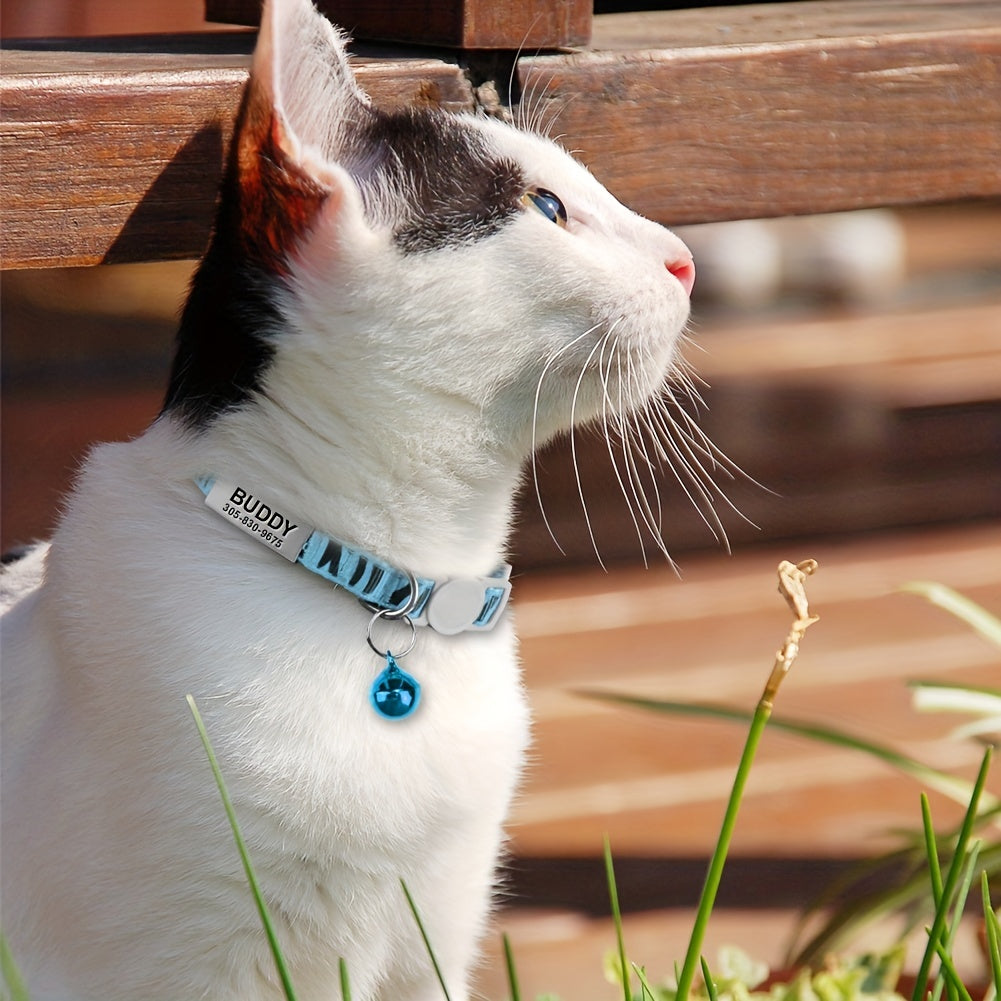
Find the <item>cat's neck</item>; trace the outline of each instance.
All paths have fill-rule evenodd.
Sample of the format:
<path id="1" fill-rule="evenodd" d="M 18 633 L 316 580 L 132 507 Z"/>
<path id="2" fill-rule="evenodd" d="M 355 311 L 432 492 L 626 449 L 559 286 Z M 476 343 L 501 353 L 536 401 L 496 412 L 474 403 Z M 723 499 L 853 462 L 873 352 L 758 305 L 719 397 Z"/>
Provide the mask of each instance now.
<path id="1" fill-rule="evenodd" d="M 308 412 L 301 401 L 270 393 L 222 417 L 195 435 L 182 435 L 185 468 L 198 475 L 212 475 L 240 483 L 287 508 L 316 528 L 402 568 L 427 576 L 453 576 L 489 572 L 504 558 L 514 496 L 520 475 L 520 461 L 487 438 L 460 404 L 444 404 L 429 415 L 426 407 L 400 420 L 395 414 L 370 412 L 363 421 L 359 415 Z"/>

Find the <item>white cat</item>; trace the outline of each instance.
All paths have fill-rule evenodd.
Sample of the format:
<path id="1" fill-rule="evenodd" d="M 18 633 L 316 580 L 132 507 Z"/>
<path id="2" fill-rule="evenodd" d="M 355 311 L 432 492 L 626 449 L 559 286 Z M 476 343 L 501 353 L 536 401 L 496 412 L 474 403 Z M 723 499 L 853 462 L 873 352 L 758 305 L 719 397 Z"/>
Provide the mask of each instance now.
<path id="1" fill-rule="evenodd" d="M 453 999 L 467 999 L 505 819 L 529 735 L 503 564 L 513 496 L 532 445 L 577 422 L 638 407 L 663 384 L 689 311 L 692 257 L 673 234 L 625 209 L 554 143 L 495 120 L 423 109 L 383 114 L 357 89 L 338 33 L 304 0 L 272 0 L 266 8 L 211 247 L 192 286 L 164 413 L 140 439 L 96 448 L 83 469 L 54 539 L 6 570 L 3 634 L 3 928 L 35 1001 L 258 1001 L 283 994 L 184 694 L 193 693 L 206 720 L 301 1001 L 339 999 L 338 960 L 346 960 L 356 1000 L 428 1001 L 442 997 L 399 883 L 406 881 L 426 926 Z"/>

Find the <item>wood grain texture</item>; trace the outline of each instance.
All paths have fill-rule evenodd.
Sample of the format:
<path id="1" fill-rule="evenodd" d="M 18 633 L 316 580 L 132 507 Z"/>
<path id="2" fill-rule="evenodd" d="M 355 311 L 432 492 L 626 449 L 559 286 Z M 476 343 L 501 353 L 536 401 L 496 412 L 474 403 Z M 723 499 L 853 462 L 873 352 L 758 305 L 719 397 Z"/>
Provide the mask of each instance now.
<path id="1" fill-rule="evenodd" d="M 592 15 L 591 0 L 551 0 L 543 4 L 534 0 L 429 0 L 319 0 L 317 6 L 333 20 L 349 29 L 354 37 L 473 49 L 536 49 L 586 45 L 590 39 Z M 207 20 L 257 25 L 260 18 L 260 0 L 205 0 Z"/>
<path id="2" fill-rule="evenodd" d="M 0 259 L 5 267 L 37 267 L 199 257 L 208 239 L 225 150 L 249 64 L 253 35 L 244 34 L 237 53 L 232 40 L 213 36 L 192 39 L 188 45 L 173 39 L 170 53 L 140 51 L 149 41 L 115 41 L 132 50 L 98 51 L 99 43 L 70 52 L 31 47 L 5 52 L 1 97 L 4 110 L 0 131 L 4 176 L 0 192 Z M 472 107 L 472 92 L 457 66 L 431 57 L 387 59 L 363 58 L 356 63 L 359 80 L 377 103 L 387 107 L 431 101 L 456 110 Z"/>
<path id="3" fill-rule="evenodd" d="M 962 0 L 946 5 L 888 0 L 879 4 L 809 2 L 595 17 L 594 48 L 569 54 L 522 57 L 516 69 L 523 99 L 620 198 L 650 217 L 669 223 L 827 211 L 880 204 L 917 203 L 1001 194 L 1001 23 L 994 0 Z M 4 221 L 0 252 L 5 268 L 185 257 L 200 254 L 207 238 L 222 159 L 248 63 L 253 33 L 39 45 L 6 51 L 0 95 L 4 109 L 0 138 L 5 171 L 0 203 Z M 454 109 L 475 107 L 476 93 L 465 70 L 452 60 L 385 48 L 359 61 L 359 77 L 379 104 L 436 101 Z M 496 91 L 507 93 L 506 73 Z"/>
<path id="4" fill-rule="evenodd" d="M 916 677 L 996 686 L 997 652 L 953 617 L 897 590 L 904 581 L 933 577 L 949 584 L 990 610 L 1001 608 L 1001 523 L 995 518 L 978 524 L 838 541 L 812 538 L 807 548 L 801 543 L 683 559 L 681 580 L 665 565 L 622 569 L 609 576 L 597 569 L 520 576 L 515 597 L 523 667 L 533 707 L 535 763 L 513 810 L 510 831 L 515 856 L 598 856 L 603 834 L 609 834 L 616 856 L 703 857 L 714 841 L 744 737 L 741 727 L 613 707 L 579 696 L 582 691 L 606 690 L 645 697 L 713 702 L 752 708 L 789 620 L 773 587 L 778 559 L 816 557 L 821 568 L 808 587 L 812 607 L 821 617 L 780 693 L 777 710 L 787 717 L 819 721 L 884 742 L 955 774 L 973 775 L 982 751 L 972 742 L 941 740 L 955 723 L 944 715 L 916 714 L 906 682 Z M 896 845 L 892 831 L 915 827 L 919 786 L 873 759 L 771 731 L 761 745 L 743 803 L 732 855 L 851 859 Z M 932 813 L 944 829 L 957 819 L 958 806 L 932 794 Z M 669 901 L 647 899 L 646 906 L 667 906 Z"/>
<path id="5" fill-rule="evenodd" d="M 807 213 L 991 195 L 1001 193 L 1001 17 L 996 3 L 933 4 L 889 1 L 881 4 L 812 2 L 596 17 L 593 52 L 523 59 L 519 67 L 522 92 L 617 196 L 641 212 L 668 224 Z"/>

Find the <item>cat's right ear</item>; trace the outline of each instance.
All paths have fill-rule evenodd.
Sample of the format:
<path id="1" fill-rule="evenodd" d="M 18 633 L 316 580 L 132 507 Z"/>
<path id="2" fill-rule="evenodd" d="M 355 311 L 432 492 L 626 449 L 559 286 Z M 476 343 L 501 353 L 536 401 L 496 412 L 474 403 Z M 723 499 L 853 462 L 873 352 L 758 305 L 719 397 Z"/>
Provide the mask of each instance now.
<path id="1" fill-rule="evenodd" d="M 239 189 L 241 238 L 246 250 L 268 269 L 283 273 L 300 240 L 321 222 L 333 243 L 348 242 L 367 232 L 360 193 L 346 166 L 351 138 L 371 112 L 369 100 L 356 83 L 348 63 L 343 36 L 306 0 L 267 0 L 262 14 L 261 27 L 236 135 L 234 152 Z"/>

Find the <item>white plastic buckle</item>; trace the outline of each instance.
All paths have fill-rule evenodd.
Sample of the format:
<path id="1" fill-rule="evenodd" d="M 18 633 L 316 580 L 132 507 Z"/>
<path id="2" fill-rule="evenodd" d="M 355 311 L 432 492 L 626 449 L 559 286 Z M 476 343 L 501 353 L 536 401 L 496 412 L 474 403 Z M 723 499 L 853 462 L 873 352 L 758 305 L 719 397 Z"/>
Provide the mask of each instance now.
<path id="1" fill-rule="evenodd" d="M 437 632 L 446 635 L 454 635 L 466 631 L 490 631 L 500 619 L 507 604 L 511 593 L 510 566 L 506 564 L 498 571 L 496 576 L 448 579 L 436 586 L 427 600 L 420 616 L 413 621 L 421 625 L 427 625 Z"/>

